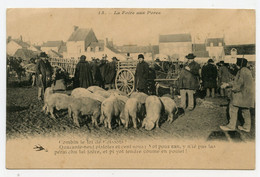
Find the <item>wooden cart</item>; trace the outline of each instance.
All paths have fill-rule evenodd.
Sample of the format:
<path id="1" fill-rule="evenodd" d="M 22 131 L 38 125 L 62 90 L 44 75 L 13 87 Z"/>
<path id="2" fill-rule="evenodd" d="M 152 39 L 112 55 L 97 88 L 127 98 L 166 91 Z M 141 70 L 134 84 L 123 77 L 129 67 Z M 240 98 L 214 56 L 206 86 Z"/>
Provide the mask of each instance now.
<path id="1" fill-rule="evenodd" d="M 117 67 L 117 72 L 115 80 L 115 85 L 116 89 L 117 89 L 128 94 L 129 96 L 135 89 L 135 72 L 138 61 L 134 61 L 133 60 L 129 61 L 119 61 Z M 177 62 L 171 62 L 171 66 L 174 66 L 174 69 L 168 72 L 160 71 L 156 72 L 156 77 L 155 81 L 156 89 L 156 93 L 158 96 L 158 89 L 161 87 L 170 89 L 170 93 L 173 94 L 173 90 L 177 87 L 177 82 L 180 69 L 179 67 L 179 63 Z M 150 65 L 154 62 L 152 61 L 148 61 L 148 64 Z"/>

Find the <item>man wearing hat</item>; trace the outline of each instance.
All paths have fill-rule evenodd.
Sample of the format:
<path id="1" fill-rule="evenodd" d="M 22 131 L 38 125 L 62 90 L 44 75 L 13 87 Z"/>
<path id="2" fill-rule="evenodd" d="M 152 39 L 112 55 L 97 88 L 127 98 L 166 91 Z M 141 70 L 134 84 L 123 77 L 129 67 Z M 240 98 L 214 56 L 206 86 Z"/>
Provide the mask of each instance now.
<path id="1" fill-rule="evenodd" d="M 192 52 L 185 57 L 189 60 L 187 62 L 183 67 L 183 68 L 180 73 L 179 79 L 178 86 L 180 90 L 181 100 L 181 108 L 186 109 L 187 106 L 189 111 L 194 109 L 194 95 L 195 91 L 199 89 L 200 84 L 199 79 L 200 75 L 199 74 L 200 66 L 196 61 L 195 63 L 194 58 L 196 57 Z M 188 107 L 186 104 L 187 94 L 188 96 Z"/>
<path id="2" fill-rule="evenodd" d="M 144 58 L 143 54 L 139 54 L 138 57 L 139 62 L 138 63 L 136 67 L 135 78 L 135 89 L 140 92 L 146 93 L 147 95 L 148 91 L 148 82 L 149 70 L 149 66 L 145 61 L 144 63 Z"/>
<path id="3" fill-rule="evenodd" d="M 250 132 L 251 128 L 251 118 L 250 111 L 249 109 L 254 107 L 255 98 L 254 95 L 254 87 L 253 78 L 250 70 L 246 67 L 247 65 L 247 59 L 243 58 L 237 58 L 236 66 L 237 65 L 239 69 L 239 70 L 236 75 L 234 81 L 227 83 L 223 83 L 221 87 L 222 88 L 231 87 L 232 92 L 231 99 L 229 105 L 229 111 L 230 119 L 228 124 L 224 126 L 220 126 L 221 129 L 225 131 L 231 131 L 236 129 L 238 110 L 241 109 L 243 118 L 244 118 L 244 123 L 242 126 L 238 126 L 238 129 L 246 132 Z"/>
<path id="4" fill-rule="evenodd" d="M 211 59 L 209 59 L 206 65 L 202 67 L 202 74 L 201 72 L 202 77 L 203 85 L 206 90 L 207 95 L 205 96 L 210 97 L 210 94 L 214 99 L 215 95 L 215 88 L 217 88 L 217 79 L 218 73 L 217 68 L 214 64 L 214 61 Z"/>
<path id="5" fill-rule="evenodd" d="M 81 55 L 79 63 L 76 66 L 74 78 L 74 87 L 77 87 L 88 88 L 88 87 L 93 85 L 93 80 L 92 73 L 90 65 L 86 60 L 86 56 L 85 55 Z"/>
<path id="6" fill-rule="evenodd" d="M 46 88 L 51 86 L 51 79 L 52 73 L 53 71 L 51 66 L 48 60 L 47 59 L 48 57 L 46 53 L 45 52 L 41 52 L 38 60 L 36 66 L 36 83 L 38 87 L 38 100 L 43 100 L 44 94 Z"/>
<path id="7" fill-rule="evenodd" d="M 119 61 L 116 57 L 112 57 L 112 62 L 109 63 L 108 71 L 107 76 L 107 80 L 109 84 L 109 89 L 115 88 L 115 82 L 116 72 L 117 62 Z"/>

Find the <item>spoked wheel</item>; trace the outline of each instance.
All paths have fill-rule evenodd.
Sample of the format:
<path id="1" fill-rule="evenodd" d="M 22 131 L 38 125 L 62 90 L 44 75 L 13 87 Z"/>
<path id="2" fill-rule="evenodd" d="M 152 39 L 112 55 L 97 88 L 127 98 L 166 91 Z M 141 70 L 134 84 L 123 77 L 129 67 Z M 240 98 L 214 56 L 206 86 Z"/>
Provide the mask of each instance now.
<path id="1" fill-rule="evenodd" d="M 115 83 L 116 89 L 121 91 L 129 95 L 134 91 L 134 75 L 130 70 L 126 69 L 123 69 L 119 71 L 116 76 Z"/>

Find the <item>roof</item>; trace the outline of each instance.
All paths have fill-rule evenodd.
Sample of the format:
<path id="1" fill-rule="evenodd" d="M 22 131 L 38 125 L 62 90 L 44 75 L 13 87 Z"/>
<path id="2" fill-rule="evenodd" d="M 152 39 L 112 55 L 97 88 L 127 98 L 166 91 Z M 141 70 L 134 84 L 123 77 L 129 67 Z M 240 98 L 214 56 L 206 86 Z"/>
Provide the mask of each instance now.
<path id="1" fill-rule="evenodd" d="M 213 46 L 218 46 L 220 42 L 221 43 L 224 44 L 224 38 L 208 38 L 207 41 L 207 46 L 210 46 L 210 43 L 213 43 Z"/>
<path id="2" fill-rule="evenodd" d="M 48 41 L 41 46 L 43 47 L 60 47 L 63 43 L 63 41 Z"/>
<path id="3" fill-rule="evenodd" d="M 18 49 L 13 56 L 14 57 L 19 58 L 19 57 L 23 59 L 24 60 L 30 60 L 32 58 L 37 57 L 37 53 L 32 51 L 33 50 L 24 49 L 24 48 L 22 49 Z"/>
<path id="4" fill-rule="evenodd" d="M 59 50 L 59 53 L 62 53 L 67 52 L 67 46 L 66 45 L 62 45 Z"/>
<path id="5" fill-rule="evenodd" d="M 160 35 L 159 38 L 159 43 L 163 43 L 174 42 L 190 42 L 192 41 L 191 36 L 190 34 L 170 34 L 166 35 Z"/>
<path id="6" fill-rule="evenodd" d="M 17 43 L 17 44 L 24 48 L 26 48 L 30 46 L 28 43 L 21 41 L 23 40 L 17 39 L 13 39 L 11 40 Z"/>
<path id="7" fill-rule="evenodd" d="M 68 40 L 69 41 L 84 41 L 87 36 L 91 30 L 92 29 L 88 29 L 80 28 L 78 29 L 72 33 Z"/>
<path id="8" fill-rule="evenodd" d="M 53 50 L 49 50 L 47 53 L 50 58 L 62 58 L 63 56 L 57 52 Z"/>
<path id="9" fill-rule="evenodd" d="M 254 55 L 256 53 L 255 50 L 255 44 L 242 44 L 240 45 L 226 45 L 224 49 L 225 53 L 225 55 L 231 55 L 231 49 L 235 48 L 237 50 L 237 54 L 240 55 Z"/>

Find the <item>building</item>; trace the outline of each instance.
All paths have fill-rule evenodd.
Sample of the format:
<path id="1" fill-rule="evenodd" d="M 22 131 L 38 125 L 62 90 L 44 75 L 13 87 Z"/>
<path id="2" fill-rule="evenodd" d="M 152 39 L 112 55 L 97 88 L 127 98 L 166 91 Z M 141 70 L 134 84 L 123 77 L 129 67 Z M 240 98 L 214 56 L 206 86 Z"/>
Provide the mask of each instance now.
<path id="1" fill-rule="evenodd" d="M 27 43 L 22 40 L 22 36 L 20 36 L 20 39 L 13 39 L 9 36 L 7 40 L 7 53 L 8 55 L 13 56 L 19 48 L 20 49 L 26 49 L 30 47 L 30 44 Z"/>
<path id="2" fill-rule="evenodd" d="M 70 36 L 67 42 L 67 57 L 72 58 L 79 58 L 79 57 L 87 52 L 93 52 L 97 51 L 96 45 L 95 44 L 95 48 L 93 43 L 98 43 L 98 40 L 95 34 L 92 29 L 86 29 L 75 27 L 73 32 Z M 92 42 L 92 47 L 91 45 Z"/>
<path id="3" fill-rule="evenodd" d="M 125 57 L 111 48 L 114 48 L 112 47 L 107 44 L 105 44 L 104 40 L 98 40 L 93 30 L 94 29 L 90 29 L 78 28 L 76 25 L 73 32 L 70 36 L 66 44 L 67 44 L 67 48 L 66 55 L 64 54 L 65 59 L 66 58 L 71 58 L 78 59 L 81 55 L 85 55 L 87 58 L 87 60 L 91 60 L 93 58 L 98 58 L 100 59 L 105 56 L 108 60 L 112 60 L 110 59 L 115 56 L 119 59 L 125 59 Z"/>
<path id="4" fill-rule="evenodd" d="M 159 38 L 159 53 L 165 55 L 166 55 L 172 58 L 179 59 L 180 61 L 184 61 L 186 55 L 192 52 L 192 39 L 190 34 L 169 34 L 165 35 L 160 35 Z"/>
<path id="5" fill-rule="evenodd" d="M 194 54 L 197 57 L 195 58 L 198 63 L 206 63 L 210 57 L 209 58 L 209 53 L 206 49 L 206 44 L 204 43 L 202 44 L 192 44 L 192 50 Z"/>
<path id="6" fill-rule="evenodd" d="M 41 47 L 41 51 L 46 52 L 48 54 L 51 50 L 56 52 L 59 53 L 61 48 L 61 47 L 66 45 L 66 43 L 65 43 L 61 40 L 59 41 L 48 41 L 44 43 L 43 44 Z"/>
<path id="7" fill-rule="evenodd" d="M 239 45 L 226 45 L 224 49 L 225 55 L 225 59 L 224 57 L 225 62 L 230 63 L 236 63 L 236 58 L 242 58 L 242 57 L 246 58 L 249 62 L 253 62 L 253 64 L 256 60 L 255 54 L 256 54 L 255 48 L 255 44 L 241 44 Z"/>
<path id="8" fill-rule="evenodd" d="M 114 47 L 118 52 L 119 53 L 124 56 L 128 59 L 138 60 L 137 59 L 139 54 L 143 54 L 146 60 L 153 60 L 155 55 L 159 53 L 159 46 L 153 45 L 144 46 L 132 45 L 124 45 L 122 46 L 116 46 Z"/>
<path id="9" fill-rule="evenodd" d="M 216 62 L 217 62 L 224 59 L 225 57 L 224 47 L 225 45 L 224 38 L 207 38 L 206 41 L 206 50 L 208 51 L 209 55 L 209 57 L 215 61 Z"/>

